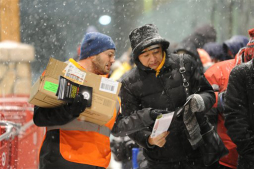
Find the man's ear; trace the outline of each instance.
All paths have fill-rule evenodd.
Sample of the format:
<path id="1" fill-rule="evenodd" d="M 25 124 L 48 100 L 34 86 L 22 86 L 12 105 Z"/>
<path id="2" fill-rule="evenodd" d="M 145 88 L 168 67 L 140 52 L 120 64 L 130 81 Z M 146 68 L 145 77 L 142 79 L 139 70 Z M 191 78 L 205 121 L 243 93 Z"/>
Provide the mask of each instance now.
<path id="1" fill-rule="evenodd" d="M 91 59 L 89 60 L 94 61 L 97 55 L 93 55 L 95 56 L 91 56 L 87 59 Z"/>

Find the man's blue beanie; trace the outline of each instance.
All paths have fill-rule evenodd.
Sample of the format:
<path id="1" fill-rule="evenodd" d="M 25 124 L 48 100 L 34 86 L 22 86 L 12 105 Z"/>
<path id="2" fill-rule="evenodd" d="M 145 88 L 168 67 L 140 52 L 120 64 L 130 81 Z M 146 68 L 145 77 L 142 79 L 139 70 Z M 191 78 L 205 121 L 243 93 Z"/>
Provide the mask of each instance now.
<path id="1" fill-rule="evenodd" d="M 111 37 L 108 36 L 104 34 L 97 32 L 90 32 L 85 35 L 83 40 L 81 44 L 81 48 L 80 59 L 78 60 L 82 60 L 88 58 L 88 57 L 96 55 L 110 49 L 114 49 L 115 51 L 115 45 Z"/>

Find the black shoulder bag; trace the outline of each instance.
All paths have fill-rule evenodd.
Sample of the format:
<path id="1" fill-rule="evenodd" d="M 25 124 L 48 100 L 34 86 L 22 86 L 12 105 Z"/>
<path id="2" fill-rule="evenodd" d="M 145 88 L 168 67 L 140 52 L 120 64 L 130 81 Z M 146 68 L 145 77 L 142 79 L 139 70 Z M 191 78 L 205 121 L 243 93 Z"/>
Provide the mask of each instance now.
<path id="1" fill-rule="evenodd" d="M 225 146 L 218 134 L 216 130 L 215 132 L 214 126 L 212 126 L 207 120 L 207 125 L 211 126 L 211 129 L 206 133 L 202 135 L 202 137 L 204 144 L 203 144 L 200 146 L 198 148 L 202 156 L 203 157 L 201 157 L 205 166 L 209 166 L 218 161 L 219 161 L 220 158 L 228 154 L 229 152 L 227 148 Z M 182 76 L 183 81 L 183 85 L 185 89 L 186 97 L 186 99 L 189 95 L 189 91 L 188 87 L 189 87 L 187 79 L 185 78 L 185 74 L 186 70 L 184 66 L 184 61 L 183 54 L 180 54 L 180 67 L 179 71 Z"/>

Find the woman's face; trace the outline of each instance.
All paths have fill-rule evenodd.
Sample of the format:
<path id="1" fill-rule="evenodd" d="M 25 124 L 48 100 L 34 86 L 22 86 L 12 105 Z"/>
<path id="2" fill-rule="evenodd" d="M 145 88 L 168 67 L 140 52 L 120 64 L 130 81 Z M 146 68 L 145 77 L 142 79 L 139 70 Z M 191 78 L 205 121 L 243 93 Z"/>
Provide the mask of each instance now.
<path id="1" fill-rule="evenodd" d="M 162 62 L 163 56 L 162 48 L 160 45 L 159 47 L 153 48 L 152 49 L 149 47 L 146 48 L 142 51 L 146 51 L 144 53 L 140 54 L 138 58 L 139 58 L 139 60 L 143 65 L 152 69 L 156 69 L 160 64 Z"/>

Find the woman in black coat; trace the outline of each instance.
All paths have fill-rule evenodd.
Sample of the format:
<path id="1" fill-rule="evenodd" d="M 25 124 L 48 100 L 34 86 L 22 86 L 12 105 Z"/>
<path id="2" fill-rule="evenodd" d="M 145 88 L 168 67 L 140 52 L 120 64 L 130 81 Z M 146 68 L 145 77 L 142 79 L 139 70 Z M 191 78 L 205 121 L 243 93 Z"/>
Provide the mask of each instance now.
<path id="1" fill-rule="evenodd" d="M 197 148 L 202 141 L 201 135 L 210 129 L 207 125 L 204 113 L 211 108 L 215 101 L 215 96 L 212 88 L 203 76 L 198 72 L 196 62 L 188 55 L 183 55 L 183 59 L 184 71 L 183 75 L 188 82 L 183 82 L 183 76 L 179 71 L 180 67 L 180 62 L 179 55 L 175 54 L 168 54 L 167 49 L 170 42 L 160 37 L 155 26 L 151 24 L 148 24 L 135 29 L 129 34 L 132 48 L 132 57 L 137 67 L 131 70 L 122 81 L 121 96 L 122 115 L 125 120 L 125 127 L 129 129 L 135 126 L 134 119 L 129 119 L 130 114 L 143 112 L 145 114 L 150 114 L 151 118 L 155 120 L 158 114 L 174 111 L 185 104 L 187 97 L 187 92 L 191 99 L 190 103 L 181 114 L 172 121 L 169 132 L 165 132 L 154 138 L 150 137 L 153 126 L 153 124 L 147 128 L 139 129 L 135 133 L 129 134 L 129 137 L 144 148 L 144 154 L 148 161 L 148 168 L 175 169 L 173 168 L 189 169 L 193 168 L 197 169 L 206 168 L 201 159 L 201 155 Z M 188 124 L 188 117 L 184 116 L 185 112 L 190 110 L 193 118 Z M 118 118 L 117 126 L 121 123 Z M 182 84 L 186 84 L 186 89 Z M 126 121 L 128 118 L 129 125 Z M 139 122 L 145 121 L 145 119 Z"/>

